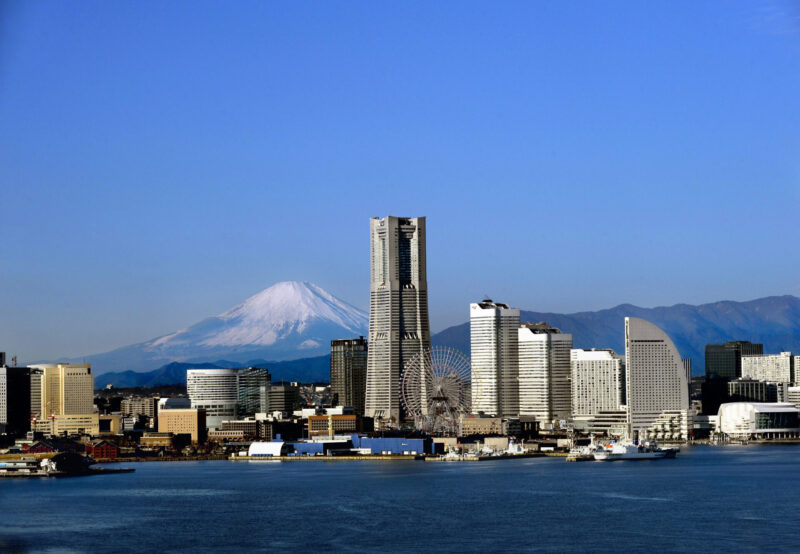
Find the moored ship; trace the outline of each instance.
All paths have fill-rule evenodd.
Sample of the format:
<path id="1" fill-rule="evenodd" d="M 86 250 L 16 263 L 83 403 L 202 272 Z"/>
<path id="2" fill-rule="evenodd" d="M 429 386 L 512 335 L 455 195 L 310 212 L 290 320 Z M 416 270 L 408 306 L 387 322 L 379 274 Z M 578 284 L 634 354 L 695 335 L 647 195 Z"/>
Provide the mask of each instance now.
<path id="1" fill-rule="evenodd" d="M 623 441 L 607 445 L 593 452 L 594 461 L 638 460 L 647 460 L 665 458 L 674 458 L 677 453 L 677 449 L 673 448 L 661 448 L 655 442 L 643 443 L 639 443 L 627 441 Z"/>

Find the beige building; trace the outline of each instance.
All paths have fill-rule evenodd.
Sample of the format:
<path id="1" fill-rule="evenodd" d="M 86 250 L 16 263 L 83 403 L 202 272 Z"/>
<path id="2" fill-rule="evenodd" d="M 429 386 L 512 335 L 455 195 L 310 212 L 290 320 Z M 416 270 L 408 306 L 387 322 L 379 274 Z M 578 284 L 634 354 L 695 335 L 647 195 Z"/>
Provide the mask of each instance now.
<path id="1" fill-rule="evenodd" d="M 202 409 L 190 408 L 188 409 L 168 409 L 159 411 L 158 418 L 158 433 L 173 433 L 174 435 L 183 434 L 190 435 L 192 443 L 201 443 L 206 441 L 206 412 Z"/>
<path id="2" fill-rule="evenodd" d="M 51 418 L 52 434 L 57 435 L 65 435 L 86 434 L 95 436 L 99 434 L 99 415 L 95 413 L 93 414 L 80 414 L 58 415 Z"/>
<path id="3" fill-rule="evenodd" d="M 482 435 L 503 435 L 503 422 L 501 417 L 462 416 L 460 423 L 460 429 L 459 436 Z"/>
<path id="4" fill-rule="evenodd" d="M 93 397 L 94 393 L 94 377 L 91 373 L 91 365 L 61 364 L 42 364 L 31 366 L 31 398 L 32 430 L 48 433 L 60 434 L 59 430 L 76 428 L 86 423 L 94 413 Z M 55 419 L 61 416 L 84 416 L 84 420 L 71 418 L 64 419 L 56 426 Z M 97 420 L 95 415 L 94 425 L 96 429 Z"/>

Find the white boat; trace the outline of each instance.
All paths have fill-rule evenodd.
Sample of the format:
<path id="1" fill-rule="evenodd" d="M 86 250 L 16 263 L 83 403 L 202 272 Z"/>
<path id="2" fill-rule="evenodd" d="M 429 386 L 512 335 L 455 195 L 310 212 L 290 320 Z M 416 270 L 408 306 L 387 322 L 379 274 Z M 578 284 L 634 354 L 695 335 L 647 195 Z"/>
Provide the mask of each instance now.
<path id="1" fill-rule="evenodd" d="M 674 458 L 677 452 L 677 449 L 659 447 L 655 442 L 647 443 L 636 443 L 628 441 L 623 441 L 607 445 L 593 452 L 593 456 L 596 461 L 637 460 L 645 460 L 665 458 Z"/>

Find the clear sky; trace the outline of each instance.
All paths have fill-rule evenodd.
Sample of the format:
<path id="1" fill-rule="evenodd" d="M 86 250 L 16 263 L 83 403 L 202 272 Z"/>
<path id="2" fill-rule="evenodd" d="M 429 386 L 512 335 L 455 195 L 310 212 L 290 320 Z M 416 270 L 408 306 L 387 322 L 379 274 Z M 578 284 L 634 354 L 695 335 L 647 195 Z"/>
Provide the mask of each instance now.
<path id="1" fill-rule="evenodd" d="M 747 299 L 800 292 L 800 6 L 790 2 L 565 3 L 329 2 L 4 2 L 0 8 L 0 348 L 28 360 L 95 353 L 158 336 L 220 312 L 279 280 L 307 280 L 362 308 L 368 308 L 368 219 L 374 215 L 427 216 L 429 298 L 433 331 L 467 320 L 467 304 L 486 295 L 525 309 L 564 312 L 601 309 L 625 302 L 646 306 Z"/>

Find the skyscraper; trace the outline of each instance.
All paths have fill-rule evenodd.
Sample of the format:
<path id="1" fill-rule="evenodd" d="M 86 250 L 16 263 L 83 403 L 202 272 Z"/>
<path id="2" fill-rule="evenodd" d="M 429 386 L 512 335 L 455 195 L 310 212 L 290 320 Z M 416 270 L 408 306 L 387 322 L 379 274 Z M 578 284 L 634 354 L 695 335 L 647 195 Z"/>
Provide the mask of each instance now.
<path id="1" fill-rule="evenodd" d="M 93 415 L 94 411 L 93 397 L 94 393 L 94 377 L 91 373 L 91 365 L 57 364 L 31 365 L 30 380 L 30 409 L 34 422 L 32 430 L 48 433 L 57 433 L 58 429 L 69 427 L 71 421 L 83 426 L 86 418 Z"/>
<path id="2" fill-rule="evenodd" d="M 249 367 L 239 370 L 238 379 L 238 399 L 237 418 L 249 417 L 253 417 L 258 413 L 266 413 L 270 411 L 269 402 L 269 397 L 271 385 L 271 376 L 268 370 L 264 368 Z"/>
<path id="3" fill-rule="evenodd" d="M 680 354 L 671 339 L 656 325 L 639 318 L 625 317 L 626 370 L 626 398 L 628 410 L 628 421 L 631 432 L 641 438 L 658 435 L 658 438 L 683 439 L 688 437 L 690 424 L 688 412 L 689 408 L 688 387 L 686 376 Z"/>
<path id="4" fill-rule="evenodd" d="M 357 414 L 363 415 L 366 389 L 367 355 L 367 341 L 361 337 L 356 339 L 331 340 L 330 378 L 332 402 L 333 406 L 341 405 L 352 407 Z"/>
<path id="5" fill-rule="evenodd" d="M 399 423 L 401 419 L 400 400 L 400 382 L 404 365 L 411 359 L 430 347 L 430 335 L 427 294 L 425 232 L 425 218 L 401 218 L 388 216 L 370 219 L 370 255 L 371 261 L 369 342 L 366 385 L 365 415 L 386 421 Z"/>
<path id="6" fill-rule="evenodd" d="M 481 302 L 470 304 L 470 319 L 472 412 L 505 417 L 519 415 L 518 354 L 518 331 L 520 323 L 520 310 L 487 299 Z"/>
<path id="7" fill-rule="evenodd" d="M 5 365 L 4 356 L 0 352 L 0 434 L 7 434 L 13 437 L 24 435 L 30 428 L 30 369 L 26 367 L 9 367 Z"/>
<path id="8" fill-rule="evenodd" d="M 565 333 L 544 323 L 522 323 L 518 329 L 519 351 L 519 416 L 524 417 L 534 417 L 540 425 L 547 426 L 553 423 L 571 418 L 570 353 L 572 346 L 572 335 Z"/>

